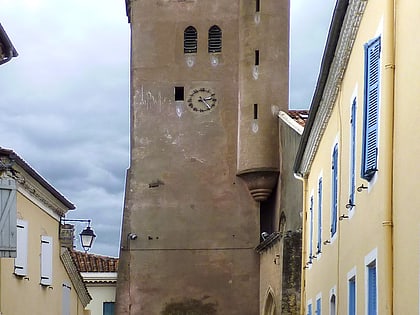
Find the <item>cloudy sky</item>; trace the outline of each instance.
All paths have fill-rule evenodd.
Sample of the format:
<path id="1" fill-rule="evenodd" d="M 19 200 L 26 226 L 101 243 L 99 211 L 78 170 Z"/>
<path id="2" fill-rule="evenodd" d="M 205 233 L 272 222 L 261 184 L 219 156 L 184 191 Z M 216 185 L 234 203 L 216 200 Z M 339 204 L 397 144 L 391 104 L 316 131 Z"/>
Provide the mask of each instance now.
<path id="1" fill-rule="evenodd" d="M 0 67 L 0 146 L 14 150 L 55 187 L 76 205 L 77 209 L 67 216 L 71 218 L 90 218 L 97 237 L 91 252 L 103 255 L 117 256 L 123 200 L 125 173 L 128 164 L 129 146 L 129 25 L 126 18 L 124 0 L 1 0 L 0 22 L 4 27 L 18 52 L 18 57 Z M 290 108 L 308 108 L 318 73 L 321 57 L 335 0 L 291 0 L 291 57 Z M 76 224 L 78 234 L 85 226 Z"/>

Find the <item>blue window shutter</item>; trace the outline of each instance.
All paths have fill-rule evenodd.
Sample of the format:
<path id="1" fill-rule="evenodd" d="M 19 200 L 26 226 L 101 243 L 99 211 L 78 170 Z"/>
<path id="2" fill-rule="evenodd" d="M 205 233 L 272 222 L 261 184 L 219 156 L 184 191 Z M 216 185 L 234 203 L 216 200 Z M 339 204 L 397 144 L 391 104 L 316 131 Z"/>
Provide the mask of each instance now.
<path id="1" fill-rule="evenodd" d="M 3 177 L 5 178 L 0 178 L 0 257 L 12 258 L 16 258 L 17 252 L 17 229 L 16 224 L 17 220 L 16 189 L 16 184 L 13 178 Z"/>
<path id="2" fill-rule="evenodd" d="M 308 307 L 308 315 L 312 315 L 312 304 L 309 304 Z"/>
<path id="3" fill-rule="evenodd" d="M 338 144 L 336 144 L 333 151 L 332 162 L 332 195 L 331 216 L 331 237 L 334 236 L 337 230 L 337 223 L 338 201 Z"/>
<path id="4" fill-rule="evenodd" d="M 378 37 L 365 45 L 365 84 L 364 107 L 363 138 L 362 160 L 361 177 L 369 181 L 371 180 L 377 170 L 378 140 L 379 91 L 380 87 L 380 61 L 381 39 Z"/>
<path id="5" fill-rule="evenodd" d="M 317 245 L 317 254 L 320 253 L 321 253 L 322 239 L 322 178 L 319 179 L 318 188 L 318 226 Z"/>
<path id="6" fill-rule="evenodd" d="M 312 261 L 313 253 L 313 245 L 312 247 L 313 241 L 313 196 L 311 196 L 310 203 L 310 230 L 309 247 L 309 261 Z"/>
<path id="7" fill-rule="evenodd" d="M 114 302 L 104 302 L 103 305 L 103 315 L 114 315 Z"/>
<path id="8" fill-rule="evenodd" d="M 315 310 L 316 315 L 321 315 L 321 299 L 319 299 L 321 298 L 317 299 L 316 304 L 316 312 Z"/>
<path id="9" fill-rule="evenodd" d="M 350 152 L 350 186 L 349 203 L 354 206 L 355 200 L 354 201 L 355 193 L 355 167 L 356 145 L 356 99 L 354 99 L 354 100 L 351 107 L 351 137 L 350 141 L 351 145 Z"/>
<path id="10" fill-rule="evenodd" d="M 377 297 L 376 276 L 376 265 L 374 262 L 372 265 L 368 266 L 368 315 L 377 315 Z"/>
<path id="11" fill-rule="evenodd" d="M 349 294 L 348 309 L 348 315 L 355 315 L 356 313 L 356 286 L 355 277 L 354 277 L 350 279 L 348 285 Z"/>

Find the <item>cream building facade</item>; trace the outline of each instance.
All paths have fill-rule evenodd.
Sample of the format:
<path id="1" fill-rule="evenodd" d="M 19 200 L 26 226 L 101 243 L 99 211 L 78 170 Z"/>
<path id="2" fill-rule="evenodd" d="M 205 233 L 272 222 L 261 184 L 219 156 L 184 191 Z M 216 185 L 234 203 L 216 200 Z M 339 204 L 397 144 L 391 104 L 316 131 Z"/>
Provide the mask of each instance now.
<path id="1" fill-rule="evenodd" d="M 70 255 L 69 250 L 61 247 L 59 236 L 60 219 L 70 210 L 74 210 L 75 206 L 62 195 L 12 150 L 0 148 L 0 204 L 1 208 L 0 289 L 0 314 L 5 315 L 25 314 L 44 315 L 89 315 L 84 309 L 91 299 Z"/>
<path id="2" fill-rule="evenodd" d="M 417 1 L 391 0 L 348 1 L 338 0 L 335 9 L 308 120 L 293 169 L 303 183 L 303 227 L 302 314 L 419 314 L 419 254 L 420 236 L 419 229 L 420 215 L 417 209 L 420 204 L 420 198 L 416 188 L 420 170 L 416 154 L 420 149 L 417 139 L 420 128 L 417 122 L 420 67 L 418 57 L 420 49 L 415 33 L 420 5 Z"/>

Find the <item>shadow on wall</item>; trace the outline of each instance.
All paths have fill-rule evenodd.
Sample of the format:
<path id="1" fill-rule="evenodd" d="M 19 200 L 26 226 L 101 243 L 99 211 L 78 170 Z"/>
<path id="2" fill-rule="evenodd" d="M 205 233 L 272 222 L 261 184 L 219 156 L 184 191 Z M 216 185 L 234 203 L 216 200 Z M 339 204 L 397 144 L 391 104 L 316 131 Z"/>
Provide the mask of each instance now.
<path id="1" fill-rule="evenodd" d="M 205 296 L 202 300 L 192 299 L 184 299 L 183 301 L 177 302 L 172 301 L 172 302 L 166 304 L 165 307 L 161 313 L 161 315 L 179 315 L 183 314 L 194 315 L 213 315 L 217 314 L 217 309 L 216 311 L 217 303 L 206 303 L 202 302 L 207 298 Z"/>

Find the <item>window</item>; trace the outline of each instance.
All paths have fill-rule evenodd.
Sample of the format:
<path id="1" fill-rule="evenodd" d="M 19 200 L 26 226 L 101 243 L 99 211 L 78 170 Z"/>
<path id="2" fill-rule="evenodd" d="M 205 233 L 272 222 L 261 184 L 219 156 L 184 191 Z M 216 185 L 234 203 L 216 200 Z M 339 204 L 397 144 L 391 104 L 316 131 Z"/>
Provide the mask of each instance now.
<path id="1" fill-rule="evenodd" d="M 208 36 L 208 52 L 211 53 L 220 53 L 222 49 L 222 31 L 216 24 L 209 29 Z"/>
<path id="2" fill-rule="evenodd" d="M 52 284 L 52 260 L 53 256 L 52 247 L 52 241 L 53 243 L 52 237 L 48 236 L 41 236 L 41 275 L 40 284 L 42 285 L 46 285 L 48 286 Z"/>
<path id="3" fill-rule="evenodd" d="M 348 280 L 348 315 L 355 315 L 356 313 L 356 279 L 354 275 L 353 277 Z"/>
<path id="4" fill-rule="evenodd" d="M 260 0 L 256 0 L 256 12 L 260 12 Z"/>
<path id="5" fill-rule="evenodd" d="M 376 271 L 376 260 L 367 265 L 367 314 L 370 315 L 376 315 L 377 313 L 377 285 L 376 280 L 377 276 Z"/>
<path id="6" fill-rule="evenodd" d="M 317 298 L 316 302 L 316 306 L 315 315 L 319 315 L 323 314 L 321 312 L 321 298 L 319 298 L 321 297 Z"/>
<path id="7" fill-rule="evenodd" d="M 322 239 L 322 177 L 321 177 L 318 182 L 318 226 L 317 245 L 317 254 L 321 253 Z"/>
<path id="8" fill-rule="evenodd" d="M 349 204 L 350 210 L 354 207 L 355 203 L 355 185 L 356 187 L 355 178 L 355 169 L 356 147 L 356 98 L 355 98 L 352 103 L 351 107 L 350 130 L 350 179 L 349 200 Z"/>
<path id="9" fill-rule="evenodd" d="M 184 87 L 182 86 L 176 86 L 174 89 L 174 95 L 175 101 L 183 101 L 184 99 Z"/>
<path id="10" fill-rule="evenodd" d="M 312 315 L 312 303 L 309 303 L 308 306 L 307 311 L 307 315 Z"/>
<path id="11" fill-rule="evenodd" d="M 197 53 L 197 33 L 196 29 L 192 26 L 188 26 L 184 31 L 184 53 Z"/>
<path id="12" fill-rule="evenodd" d="M 17 219 L 17 255 L 15 259 L 14 266 L 14 273 L 19 276 L 27 276 L 27 269 L 28 247 L 28 223 L 29 222 Z"/>
<path id="13" fill-rule="evenodd" d="M 313 250 L 312 246 L 313 240 L 313 196 L 311 196 L 310 201 L 310 210 L 309 208 L 310 216 L 310 225 L 309 230 L 310 228 L 309 241 L 309 262 L 311 262 L 313 257 Z"/>
<path id="14" fill-rule="evenodd" d="M 114 315 L 114 304 L 116 303 L 112 302 L 104 302 L 103 305 L 103 315 Z"/>
<path id="15" fill-rule="evenodd" d="M 259 66 L 260 59 L 260 55 L 259 50 L 255 50 L 254 58 L 255 60 L 254 59 L 254 64 L 255 66 Z"/>
<path id="16" fill-rule="evenodd" d="M 377 170 L 378 142 L 378 126 L 379 104 L 380 74 L 380 61 L 381 41 L 380 36 L 365 45 L 365 72 L 364 95 L 364 110 L 363 133 L 362 161 L 361 172 L 361 177 L 369 181 L 372 179 Z"/>
<path id="17" fill-rule="evenodd" d="M 330 300 L 330 315 L 336 315 L 336 298 L 335 294 L 332 294 Z"/>
<path id="18" fill-rule="evenodd" d="M 333 151 L 332 158 L 332 194 L 331 215 L 331 237 L 332 237 L 336 234 L 337 228 L 338 203 L 338 144 L 335 144 Z"/>

